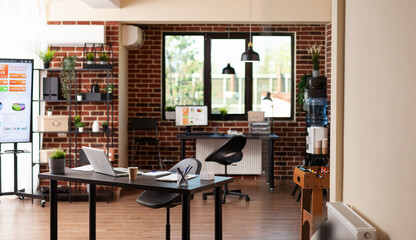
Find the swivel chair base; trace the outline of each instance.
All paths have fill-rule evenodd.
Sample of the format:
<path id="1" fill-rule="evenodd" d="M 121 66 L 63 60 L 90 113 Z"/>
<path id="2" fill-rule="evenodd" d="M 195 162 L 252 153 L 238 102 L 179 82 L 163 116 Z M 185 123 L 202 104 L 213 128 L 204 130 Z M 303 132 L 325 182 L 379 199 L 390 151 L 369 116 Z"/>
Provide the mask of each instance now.
<path id="1" fill-rule="evenodd" d="M 242 193 L 240 189 L 236 190 L 228 190 L 228 186 L 226 185 L 224 191 L 223 189 L 222 193 L 224 197 L 223 198 L 223 204 L 227 203 L 226 202 L 226 196 L 229 195 L 233 195 L 243 197 L 245 197 L 245 199 L 247 202 L 250 201 L 250 198 L 248 194 Z M 208 193 L 203 193 L 203 200 L 207 200 L 207 196 L 215 195 L 214 194 L 214 192 L 206 192 Z"/>

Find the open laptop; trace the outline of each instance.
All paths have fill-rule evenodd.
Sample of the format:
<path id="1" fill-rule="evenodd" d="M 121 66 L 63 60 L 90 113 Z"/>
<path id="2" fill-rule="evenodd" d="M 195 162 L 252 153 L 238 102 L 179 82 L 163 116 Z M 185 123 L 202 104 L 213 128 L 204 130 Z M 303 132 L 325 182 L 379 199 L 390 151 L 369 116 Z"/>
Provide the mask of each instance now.
<path id="1" fill-rule="evenodd" d="M 123 171 L 115 170 L 105 154 L 104 150 L 86 147 L 82 147 L 82 148 L 88 159 L 92 167 L 95 172 L 99 173 L 116 177 L 121 177 L 128 176 L 127 168 Z"/>

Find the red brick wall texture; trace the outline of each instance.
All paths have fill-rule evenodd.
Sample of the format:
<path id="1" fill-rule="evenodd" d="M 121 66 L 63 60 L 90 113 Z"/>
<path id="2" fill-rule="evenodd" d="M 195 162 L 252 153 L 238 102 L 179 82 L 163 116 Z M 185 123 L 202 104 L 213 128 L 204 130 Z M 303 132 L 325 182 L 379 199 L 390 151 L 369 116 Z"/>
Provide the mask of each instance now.
<path id="1" fill-rule="evenodd" d="M 249 25 L 195 24 L 181 24 L 177 25 L 139 25 L 144 30 L 146 38 L 144 44 L 139 50 L 130 50 L 128 57 L 128 112 L 129 122 L 136 117 L 148 117 L 158 119 L 159 127 L 162 160 L 168 160 L 179 161 L 180 142 L 175 136 L 186 129 L 176 127 L 173 121 L 162 120 L 162 81 L 161 77 L 162 65 L 162 32 L 226 32 L 230 26 L 230 31 L 237 32 L 249 32 Z M 312 70 L 312 64 L 306 50 L 308 46 L 316 44 L 325 46 L 321 55 L 321 74 L 328 75 L 328 100 L 330 96 L 330 41 L 331 25 L 253 25 L 253 32 L 294 32 L 296 37 L 295 70 L 296 84 L 303 74 L 310 74 Z M 296 113 L 295 121 L 276 121 L 273 127 L 275 133 L 281 138 L 275 143 L 274 164 L 275 175 L 277 179 L 290 179 L 293 172 L 293 167 L 300 164 L 304 158 L 305 142 L 305 113 Z M 118 149 L 118 103 L 117 99 L 118 71 L 118 53 L 119 29 L 118 22 L 99 22 L 80 21 L 76 22 L 48 22 L 48 24 L 79 25 L 106 25 L 107 42 L 113 45 L 114 57 L 114 84 L 116 88 L 114 95 L 114 147 Z M 77 111 L 82 117 L 84 122 L 88 123 L 87 127 L 91 127 L 93 120 L 106 121 L 106 104 L 79 104 Z M 143 169 L 157 169 L 157 156 L 155 146 L 140 146 L 133 164 Z M 212 131 L 214 126 L 220 125 L 219 131 L 225 132 L 229 128 L 240 131 L 248 132 L 248 126 L 247 121 L 210 121 L 209 126 L 197 130 L 204 131 Z M 53 46 L 58 52 L 58 57 L 52 62 L 52 67 L 58 67 L 64 56 L 78 56 L 79 62 L 76 66 L 81 67 L 83 57 L 83 47 L 65 47 Z M 106 147 L 106 137 L 102 134 L 85 134 L 78 135 L 77 142 L 78 146 Z M 55 134 L 45 134 L 43 140 L 43 148 L 68 148 L 68 137 L 59 137 Z M 89 86 L 94 82 L 101 83 L 99 87 L 104 88 L 105 74 L 100 72 L 85 72 L 78 75 L 82 86 Z M 69 110 L 67 104 L 48 104 L 47 108 L 52 107 L 54 115 L 67 114 Z M 187 157 L 195 157 L 195 142 L 189 141 L 187 145 Z M 132 154 L 132 132 L 129 130 L 129 162 Z M 151 134 L 148 132 L 137 132 L 136 136 Z M 82 91 L 87 91 L 83 87 Z"/>

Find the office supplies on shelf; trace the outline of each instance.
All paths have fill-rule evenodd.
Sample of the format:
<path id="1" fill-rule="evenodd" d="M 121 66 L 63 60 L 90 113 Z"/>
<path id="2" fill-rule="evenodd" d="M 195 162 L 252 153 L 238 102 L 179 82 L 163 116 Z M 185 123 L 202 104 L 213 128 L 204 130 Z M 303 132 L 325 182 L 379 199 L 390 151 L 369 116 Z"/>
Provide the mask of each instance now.
<path id="1" fill-rule="evenodd" d="M 172 182 L 176 182 L 178 178 L 178 175 L 180 174 L 173 173 L 162 177 L 156 178 L 157 181 Z M 188 174 L 186 177 L 187 181 L 188 180 L 195 178 L 197 176 L 194 174 Z"/>
<path id="2" fill-rule="evenodd" d="M 149 172 L 143 173 L 144 176 L 149 176 L 158 177 L 166 175 L 172 174 L 172 172 L 166 171 L 153 171 Z"/>

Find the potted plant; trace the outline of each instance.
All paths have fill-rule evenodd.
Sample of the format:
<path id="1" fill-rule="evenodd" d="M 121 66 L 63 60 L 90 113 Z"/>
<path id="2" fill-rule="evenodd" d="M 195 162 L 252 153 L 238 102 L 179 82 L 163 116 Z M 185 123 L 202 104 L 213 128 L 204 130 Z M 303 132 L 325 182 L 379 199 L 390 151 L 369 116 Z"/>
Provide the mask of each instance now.
<path id="1" fill-rule="evenodd" d="M 166 120 L 175 120 L 176 117 L 175 106 L 167 106 L 165 109 L 165 116 Z"/>
<path id="2" fill-rule="evenodd" d="M 78 115 L 74 117 L 74 123 L 76 128 L 78 128 L 79 123 L 81 123 L 81 116 Z"/>
<path id="3" fill-rule="evenodd" d="M 228 112 L 227 108 L 225 107 L 223 107 L 219 109 L 219 111 L 221 115 L 221 119 L 224 121 Z"/>
<path id="4" fill-rule="evenodd" d="M 77 96 L 77 101 L 82 101 L 83 100 L 83 96 L 82 93 L 78 93 Z"/>
<path id="5" fill-rule="evenodd" d="M 106 122 L 102 122 L 102 124 L 103 132 L 107 132 L 108 130 L 108 123 Z"/>
<path id="6" fill-rule="evenodd" d="M 56 150 L 54 151 L 53 151 L 49 158 L 49 169 L 50 173 L 55 174 L 65 174 L 65 152 L 61 150 Z"/>
<path id="7" fill-rule="evenodd" d="M 51 50 L 50 47 L 51 49 L 50 45 L 46 51 L 38 51 L 37 54 L 41 60 L 42 60 L 44 64 L 44 68 L 47 69 L 50 67 L 50 63 L 55 57 L 56 50 Z"/>
<path id="8" fill-rule="evenodd" d="M 307 48 L 307 52 L 311 55 L 313 65 L 313 69 L 312 76 L 314 77 L 318 77 L 319 75 L 319 56 L 321 49 L 322 46 L 317 47 L 315 43 L 314 45 Z"/>
<path id="9" fill-rule="evenodd" d="M 59 74 L 59 75 L 61 82 L 62 87 L 61 88 L 62 92 L 62 96 L 69 102 L 71 95 L 71 86 L 74 86 L 74 82 L 76 77 L 75 69 L 77 57 L 75 56 L 64 57 L 62 64 L 62 70 Z"/>
<path id="10" fill-rule="evenodd" d="M 99 55 L 100 63 L 100 64 L 104 65 L 108 63 L 108 57 L 107 53 L 102 53 Z"/>
<path id="11" fill-rule="evenodd" d="M 52 116 L 52 108 L 48 108 L 47 112 L 47 116 Z"/>
<path id="12" fill-rule="evenodd" d="M 299 89 L 299 91 L 297 97 L 297 110 L 299 114 L 302 110 L 302 108 L 305 112 L 307 110 L 306 107 L 305 101 L 307 97 L 308 96 L 305 96 L 306 89 L 308 84 L 307 79 L 310 77 L 312 77 L 312 75 L 304 74 L 300 79 L 300 81 L 298 85 L 297 84 L 297 89 Z"/>
<path id="13" fill-rule="evenodd" d="M 76 122 L 76 126 L 78 130 L 78 132 L 83 132 L 85 125 L 85 123 L 81 122 L 77 123 Z"/>
<path id="14" fill-rule="evenodd" d="M 113 86 L 115 85 L 110 85 L 108 86 L 107 86 L 106 90 L 108 93 L 112 93 L 113 92 L 115 87 Z"/>
<path id="15" fill-rule="evenodd" d="M 94 62 L 94 56 L 95 58 L 94 53 L 88 53 L 86 57 L 87 61 L 87 64 L 93 64 Z"/>

